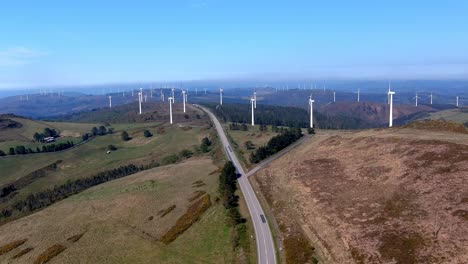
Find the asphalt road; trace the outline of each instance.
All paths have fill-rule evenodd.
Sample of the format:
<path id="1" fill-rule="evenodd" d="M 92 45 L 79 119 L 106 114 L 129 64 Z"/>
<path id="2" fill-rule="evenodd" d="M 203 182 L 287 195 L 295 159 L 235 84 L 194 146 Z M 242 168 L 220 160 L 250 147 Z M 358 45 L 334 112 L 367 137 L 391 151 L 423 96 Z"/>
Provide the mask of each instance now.
<path id="1" fill-rule="evenodd" d="M 207 108 L 196 105 L 205 111 L 211 118 L 215 126 L 228 158 L 232 161 L 240 175 L 238 181 L 248 207 L 254 227 L 257 247 L 258 263 L 263 264 L 276 264 L 277 262 L 274 242 L 268 221 L 252 187 L 240 163 L 232 149 L 223 129 L 216 117 Z"/>

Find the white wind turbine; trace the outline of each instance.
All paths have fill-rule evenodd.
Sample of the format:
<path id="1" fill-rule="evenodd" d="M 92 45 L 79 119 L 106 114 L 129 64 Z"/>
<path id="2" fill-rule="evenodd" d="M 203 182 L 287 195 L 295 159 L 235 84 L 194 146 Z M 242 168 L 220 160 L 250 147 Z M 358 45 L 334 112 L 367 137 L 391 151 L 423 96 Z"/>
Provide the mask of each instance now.
<path id="1" fill-rule="evenodd" d="M 416 91 L 416 96 L 412 99 L 415 99 L 415 105 L 417 108 L 418 104 L 418 100 L 420 97 L 419 98 L 417 92 Z"/>
<path id="2" fill-rule="evenodd" d="M 393 125 L 393 96 L 395 93 L 393 90 L 392 92 L 389 88 L 388 94 L 390 107 L 389 116 L 389 127 L 392 127 Z"/>
<path id="3" fill-rule="evenodd" d="M 170 124 L 173 124 L 172 109 L 172 104 L 174 103 L 174 99 L 173 97 L 169 97 L 168 99 L 170 108 Z"/>
<path id="4" fill-rule="evenodd" d="M 142 112 L 142 103 L 143 97 L 142 88 L 140 88 L 140 92 L 138 93 L 139 107 L 139 113 L 141 116 Z"/>
<path id="5" fill-rule="evenodd" d="M 432 106 L 433 102 L 433 95 L 431 91 L 430 96 L 430 103 Z"/>
<path id="6" fill-rule="evenodd" d="M 256 99 L 252 97 L 250 98 L 251 104 L 251 111 L 252 109 L 251 116 L 251 125 L 253 126 L 255 125 L 254 118 L 254 109 L 255 109 L 254 105 L 256 100 L 254 100 Z"/>
<path id="7" fill-rule="evenodd" d="M 459 107 L 459 96 L 456 96 L 456 107 Z"/>
<path id="8" fill-rule="evenodd" d="M 147 95 L 145 93 L 144 97 L 144 101 L 146 104 L 147 100 Z"/>
<path id="9" fill-rule="evenodd" d="M 165 99 L 163 89 L 161 89 L 161 99 L 164 103 Z"/>
<path id="10" fill-rule="evenodd" d="M 310 117 L 310 128 L 313 128 L 313 103 L 316 101 L 312 99 L 312 95 L 310 95 L 309 97 L 309 101 Z"/>
<path id="11" fill-rule="evenodd" d="M 112 98 L 113 97 L 109 96 L 109 108 L 112 108 Z"/>
<path id="12" fill-rule="evenodd" d="M 358 89 L 357 96 L 357 102 L 360 102 L 360 89 Z"/>
<path id="13" fill-rule="evenodd" d="M 182 90 L 183 102 L 183 112 L 186 113 L 186 107 L 187 95 L 185 90 Z"/>
<path id="14" fill-rule="evenodd" d="M 219 89 L 220 95 L 220 105 L 224 104 L 223 103 L 223 96 L 222 98 L 223 93 L 223 89 L 221 88 Z"/>
<path id="15" fill-rule="evenodd" d="M 333 91 L 333 101 L 335 104 L 336 100 L 336 93 L 337 92 Z"/>

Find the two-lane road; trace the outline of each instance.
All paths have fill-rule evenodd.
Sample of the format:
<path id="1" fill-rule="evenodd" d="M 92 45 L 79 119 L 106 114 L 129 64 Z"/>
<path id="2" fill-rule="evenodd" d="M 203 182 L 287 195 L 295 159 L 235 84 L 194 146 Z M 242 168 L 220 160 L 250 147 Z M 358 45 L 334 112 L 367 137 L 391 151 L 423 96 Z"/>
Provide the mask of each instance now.
<path id="1" fill-rule="evenodd" d="M 241 190 L 243 194 L 252 219 L 256 238 L 258 259 L 258 263 L 263 264 L 276 264 L 276 254 L 274 242 L 268 221 L 265 216 L 265 214 L 247 177 L 240 163 L 232 149 L 221 125 L 215 116 L 207 108 L 196 105 L 205 111 L 211 118 L 215 126 L 226 153 L 237 169 L 240 176 L 238 180 Z"/>

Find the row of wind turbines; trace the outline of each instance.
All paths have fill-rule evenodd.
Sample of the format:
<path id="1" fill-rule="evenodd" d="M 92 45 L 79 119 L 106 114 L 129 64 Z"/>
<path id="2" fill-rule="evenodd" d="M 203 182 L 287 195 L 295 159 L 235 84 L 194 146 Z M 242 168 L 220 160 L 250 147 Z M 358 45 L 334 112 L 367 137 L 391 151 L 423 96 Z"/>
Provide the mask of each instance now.
<path id="1" fill-rule="evenodd" d="M 188 101 L 188 90 L 172 88 L 171 89 L 170 95 L 167 99 L 169 103 L 170 124 L 173 124 L 173 111 L 172 106 L 175 102 L 175 90 L 180 90 L 181 91 L 183 107 L 183 112 L 186 113 L 186 104 Z M 389 127 L 393 127 L 393 102 L 395 91 L 391 91 L 390 83 L 387 94 L 387 102 L 389 105 Z M 255 90 L 249 99 L 250 103 L 251 115 L 251 125 L 254 126 L 255 124 L 255 110 L 257 107 L 257 94 Z M 313 104 L 316 102 L 310 94 L 308 102 L 308 110 L 310 115 L 309 118 L 310 128 L 314 128 L 313 111 Z M 142 113 L 142 103 L 147 101 L 147 95 L 143 94 L 143 88 L 140 88 L 140 91 L 138 92 L 139 112 L 140 116 Z M 222 106 L 223 104 L 223 96 L 224 92 L 223 88 L 218 89 L 219 95 L 219 105 Z M 165 102 L 165 96 L 164 89 L 161 88 L 160 97 L 162 102 Z M 416 96 L 412 99 L 415 99 L 415 106 L 418 107 L 418 99 L 421 99 L 416 92 Z M 357 102 L 360 102 L 360 89 L 357 89 Z M 109 108 L 112 108 L 112 96 L 109 96 Z M 333 91 L 333 102 L 336 103 L 336 91 Z M 434 94 L 430 93 L 430 104 L 433 105 L 433 95 Z M 459 98 L 460 97 L 456 96 L 456 106 L 459 107 Z M 153 97 L 153 90 L 151 87 L 150 92 L 150 97 Z M 134 91 L 132 88 L 132 96 L 134 95 Z M 205 94 L 208 92 L 205 88 Z"/>

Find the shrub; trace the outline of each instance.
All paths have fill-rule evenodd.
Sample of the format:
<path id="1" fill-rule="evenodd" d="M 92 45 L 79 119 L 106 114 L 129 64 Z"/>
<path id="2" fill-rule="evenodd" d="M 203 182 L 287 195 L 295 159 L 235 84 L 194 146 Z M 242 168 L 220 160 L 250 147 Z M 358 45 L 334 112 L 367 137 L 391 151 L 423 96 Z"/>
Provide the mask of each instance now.
<path id="1" fill-rule="evenodd" d="M 51 259 L 58 255 L 66 249 L 66 247 L 60 244 L 56 244 L 52 246 L 51 246 L 40 255 L 38 257 L 35 261 L 34 264 L 41 264 L 49 262 Z"/>
<path id="2" fill-rule="evenodd" d="M 131 139 L 126 131 L 124 131 L 121 133 L 121 137 L 123 141 L 129 141 Z"/>
<path id="3" fill-rule="evenodd" d="M 208 137 L 204 137 L 202 140 L 200 147 L 201 152 L 205 153 L 208 152 L 209 152 L 211 144 L 212 144 L 209 138 Z"/>
<path id="4" fill-rule="evenodd" d="M 144 130 L 144 137 L 148 138 L 153 136 L 153 134 L 148 130 Z"/>
<path id="5" fill-rule="evenodd" d="M 174 154 L 167 156 L 162 159 L 162 164 L 165 165 L 177 163 L 179 160 L 179 156 L 178 156 Z"/>
<path id="6" fill-rule="evenodd" d="M 2 255 L 20 246 L 26 242 L 27 240 L 28 239 L 24 239 L 20 240 L 14 241 L 0 247 L 0 255 Z"/>
<path id="7" fill-rule="evenodd" d="M 67 241 L 76 242 L 80 240 L 84 234 L 85 233 L 80 233 L 82 234 L 79 234 L 72 236 L 68 238 L 67 237 Z"/>
<path id="8" fill-rule="evenodd" d="M 113 151 L 117 150 L 117 146 L 116 148 L 115 146 L 111 144 L 110 146 L 109 144 L 107 149 L 111 151 Z"/>
<path id="9" fill-rule="evenodd" d="M 0 156 L 6 156 L 6 153 L 4 151 L 0 150 Z"/>
<path id="10" fill-rule="evenodd" d="M 315 132 L 314 128 L 310 128 L 310 126 L 307 130 L 308 134 L 315 134 Z"/>
<path id="11" fill-rule="evenodd" d="M 248 150 L 255 149 L 255 145 L 251 142 L 253 141 L 248 140 L 250 141 L 246 141 L 244 144 L 245 148 Z"/>
<path id="12" fill-rule="evenodd" d="M 193 153 L 192 151 L 185 149 L 180 152 L 180 157 L 184 158 L 188 158 L 192 157 Z"/>
<path id="13" fill-rule="evenodd" d="M 161 242 L 168 244 L 175 240 L 178 236 L 187 230 L 193 224 L 201 218 L 201 216 L 211 205 L 210 195 L 207 194 L 195 202 L 191 205 L 189 207 L 185 213 L 177 220 L 175 225 L 168 230 L 161 238 Z"/>
<path id="14" fill-rule="evenodd" d="M 15 155 L 16 153 L 15 154 L 15 149 L 12 147 L 10 147 L 9 150 L 9 155 Z"/>

